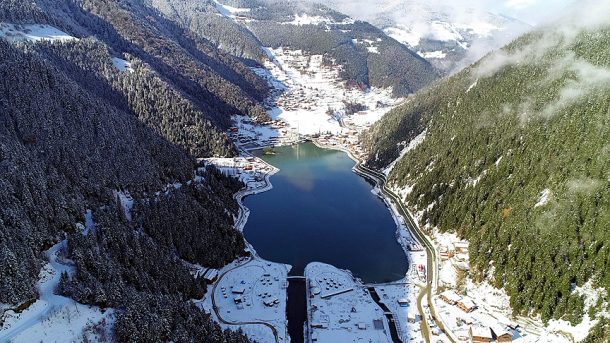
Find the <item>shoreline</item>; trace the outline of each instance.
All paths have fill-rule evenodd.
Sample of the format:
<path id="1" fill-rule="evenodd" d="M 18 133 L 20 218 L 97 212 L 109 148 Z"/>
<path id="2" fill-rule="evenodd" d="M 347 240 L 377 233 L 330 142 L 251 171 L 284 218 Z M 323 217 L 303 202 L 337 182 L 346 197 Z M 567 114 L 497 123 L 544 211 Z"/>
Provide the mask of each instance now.
<path id="1" fill-rule="evenodd" d="M 430 293 L 428 289 L 432 282 L 428 273 L 426 283 L 422 283 L 418 277 L 412 273 L 414 254 L 408 250 L 408 239 L 413 242 L 417 242 L 425 246 L 423 239 L 416 230 L 413 218 L 404 215 L 411 212 L 400 213 L 398 206 L 403 206 L 396 197 L 385 185 L 385 175 L 382 175 L 363 166 L 362 161 L 358 159 L 350 149 L 339 145 L 331 146 L 322 144 L 315 139 L 306 139 L 302 142 L 312 142 L 317 148 L 340 151 L 346 154 L 355 163 L 351 171 L 366 179 L 374 182 L 372 191 L 380 197 L 385 204 L 394 220 L 396 227 L 395 233 L 397 242 L 401 247 L 410 266 L 404 277 L 390 282 L 380 283 L 364 283 L 361 279 L 354 276 L 349 270 L 345 270 L 353 279 L 355 284 L 364 289 L 388 286 L 392 284 L 411 284 L 414 289 L 419 289 L 419 294 L 413 298 L 413 302 L 409 309 L 419 313 L 421 318 L 418 324 L 426 341 L 430 342 L 430 337 L 428 321 L 420 301 L 425 297 L 426 303 L 432 304 Z M 262 193 L 274 189 L 270 177 L 281 171 L 280 169 L 260 158 L 253 155 L 250 151 L 263 149 L 246 149 L 239 147 L 239 157 L 254 157 L 257 161 L 271 169 L 264 174 L 264 186 L 256 188 L 245 188 L 235 193 L 234 198 L 239 204 L 239 212 L 235 222 L 235 229 L 243 234 L 244 229 L 251 211 L 243 203 L 243 199 L 248 196 Z M 409 337 L 407 327 L 403 327 L 399 314 L 392 311 L 393 320 L 386 320 L 388 325 L 394 325 L 402 341 L 409 341 Z M 243 238 L 246 245 L 246 251 L 252 255 L 249 261 L 275 262 L 267 261 L 259 256 L 255 248 L 244 236 Z M 312 331 L 309 314 L 305 325 L 306 333 L 305 341 L 307 342 Z M 403 227 L 410 235 L 401 240 Z M 216 316 L 227 324 L 238 326 L 243 325 L 238 323 L 232 324 L 223 320 L 220 316 Z M 285 329 L 286 337 L 289 337 L 287 323 Z M 434 310 L 430 307 L 433 317 L 437 318 Z M 430 258 L 426 257 L 426 263 L 431 264 Z M 306 284 L 306 297 L 309 292 L 309 288 Z M 286 292 L 286 304 L 288 300 L 288 293 Z M 299 144 L 300 142 L 285 145 Z M 435 271 L 431 279 L 434 279 Z M 388 333 L 388 339 L 392 339 Z M 399 203 L 394 204 L 392 200 Z M 427 251 L 427 256 L 431 255 Z M 307 313 L 310 309 L 308 305 Z M 431 256 L 439 256 L 435 254 Z"/>

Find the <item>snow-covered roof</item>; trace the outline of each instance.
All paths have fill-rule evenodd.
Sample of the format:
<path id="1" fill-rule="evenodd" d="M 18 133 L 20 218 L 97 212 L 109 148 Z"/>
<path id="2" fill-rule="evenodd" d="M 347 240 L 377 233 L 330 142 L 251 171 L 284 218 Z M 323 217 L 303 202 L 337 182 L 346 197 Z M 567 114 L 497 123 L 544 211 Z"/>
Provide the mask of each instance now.
<path id="1" fill-rule="evenodd" d="M 232 289 L 232 293 L 241 294 L 243 294 L 245 291 L 245 287 L 241 286 L 237 287 L 235 287 Z"/>
<path id="2" fill-rule="evenodd" d="M 469 245 L 469 242 L 461 241 L 459 242 L 453 242 L 453 244 L 454 248 L 459 249 L 468 249 Z"/>
<path id="3" fill-rule="evenodd" d="M 464 297 L 459 301 L 462 306 L 469 309 L 477 307 L 474 301 L 470 298 L 468 297 Z"/>
<path id="4" fill-rule="evenodd" d="M 480 337 L 492 339 L 492 335 L 491 331 L 489 327 L 484 327 L 475 326 L 471 327 L 471 332 L 473 337 Z"/>
<path id="5" fill-rule="evenodd" d="M 462 298 L 462 297 L 458 295 L 455 291 L 451 290 L 447 290 L 441 293 L 441 297 L 442 297 L 452 302 L 457 302 L 461 300 Z"/>

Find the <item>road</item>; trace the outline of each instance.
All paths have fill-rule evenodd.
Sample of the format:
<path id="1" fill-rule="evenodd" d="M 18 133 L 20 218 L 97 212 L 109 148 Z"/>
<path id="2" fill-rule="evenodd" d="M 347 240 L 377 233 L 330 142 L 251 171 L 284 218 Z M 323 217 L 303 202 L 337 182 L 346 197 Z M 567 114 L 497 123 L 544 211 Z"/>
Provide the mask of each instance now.
<path id="1" fill-rule="evenodd" d="M 254 260 L 259 258 L 252 246 L 244 239 L 245 242 L 248 247 L 252 256 L 250 260 L 226 271 L 219 275 L 218 279 L 213 285 L 211 297 L 212 303 L 212 307 L 219 321 L 225 324 L 232 325 L 263 325 L 271 329 L 276 343 L 280 342 L 277 328 L 266 322 L 249 321 L 247 322 L 238 322 L 228 321 L 223 318 L 222 317 L 216 303 L 215 294 L 216 296 L 216 289 L 223 277 L 235 269 L 243 267 Z M 248 209 L 243 205 L 242 200 L 244 196 L 260 193 L 266 191 L 272 188 L 269 178 L 272 174 L 276 172 L 278 169 L 263 161 L 268 166 L 272 167 L 272 171 L 265 174 L 265 186 L 257 189 L 243 189 L 235 194 L 234 196 L 240 207 L 239 214 L 234 226 L 241 232 L 247 218 Z M 242 156 L 254 156 L 241 148 Z"/>
<path id="2" fill-rule="evenodd" d="M 279 336 L 276 328 L 272 325 L 268 323 L 264 322 L 249 321 L 247 322 L 238 322 L 228 321 L 223 318 L 222 317 L 216 303 L 215 297 L 216 291 L 217 286 L 219 285 L 222 278 L 229 273 L 234 270 L 242 267 L 253 261 L 254 258 L 252 258 L 246 262 L 228 270 L 219 275 L 218 280 L 214 283 L 211 296 L 212 302 L 212 307 L 219 321 L 225 324 L 232 325 L 263 325 L 271 329 L 275 339 L 275 343 L 279 343 Z"/>
<path id="3" fill-rule="evenodd" d="M 360 161 L 348 152 L 348 153 L 356 162 L 354 169 L 357 173 L 370 178 L 376 181 L 383 194 L 395 204 L 401 216 L 406 219 L 408 229 L 411 234 L 418 242 L 422 243 L 427 253 L 427 275 L 426 286 L 419 295 L 417 301 L 418 310 L 426 327 L 424 332 L 424 337 L 428 343 L 431 341 L 429 333 L 429 325 L 422 306 L 423 294 L 427 295 L 431 315 L 441 330 L 447 333 L 447 337 L 452 343 L 456 343 L 451 334 L 447 332 L 443 324 L 438 318 L 432 300 L 432 296 L 438 285 L 438 255 L 432 243 L 419 227 L 408 209 L 405 208 L 400 198 L 386 186 L 386 176 L 379 172 L 363 166 Z"/>

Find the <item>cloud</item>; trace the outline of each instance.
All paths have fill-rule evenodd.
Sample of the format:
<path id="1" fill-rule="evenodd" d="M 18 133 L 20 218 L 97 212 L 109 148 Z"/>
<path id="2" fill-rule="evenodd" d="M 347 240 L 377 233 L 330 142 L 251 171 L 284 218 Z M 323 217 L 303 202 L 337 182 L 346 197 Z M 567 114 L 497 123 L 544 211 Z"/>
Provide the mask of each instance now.
<path id="1" fill-rule="evenodd" d="M 574 41 L 578 35 L 584 31 L 610 25 L 610 16 L 606 15 L 610 12 L 610 1 L 603 2 L 591 1 L 583 1 L 576 7 L 571 7 L 568 15 L 564 15 L 561 19 L 548 24 L 541 28 L 536 34 L 539 37 L 534 37 L 529 43 L 515 51 L 508 51 L 504 49 L 494 52 L 479 64 L 474 72 L 474 76 L 478 78 L 490 76 L 502 69 L 508 66 L 520 63 L 534 63 L 541 59 L 551 49 L 559 49 L 563 47 L 567 49 Z M 584 68 L 579 71 L 586 73 L 589 68 Z M 569 65 L 564 61 L 563 66 Z M 583 67 L 581 63 L 578 67 Z"/>
<path id="2" fill-rule="evenodd" d="M 550 117 L 556 114 L 560 110 L 578 101 L 588 94 L 601 87 L 606 87 L 610 86 L 610 70 L 606 68 L 594 65 L 582 59 L 576 58 L 572 52 L 565 57 L 549 70 L 549 74 L 559 76 L 567 74 L 573 75 L 563 86 L 560 90 L 558 98 L 542 110 L 543 117 Z"/>
<path id="3" fill-rule="evenodd" d="M 509 0 L 504 3 L 504 6 L 508 8 L 520 10 L 523 9 L 530 7 L 537 3 L 537 0 Z"/>

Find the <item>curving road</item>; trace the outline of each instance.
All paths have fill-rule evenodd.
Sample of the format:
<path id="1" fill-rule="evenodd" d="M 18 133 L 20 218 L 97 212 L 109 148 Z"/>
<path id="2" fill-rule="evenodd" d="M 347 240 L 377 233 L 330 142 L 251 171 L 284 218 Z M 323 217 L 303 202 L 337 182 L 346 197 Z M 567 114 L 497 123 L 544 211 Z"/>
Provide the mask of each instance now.
<path id="1" fill-rule="evenodd" d="M 422 304 L 424 296 L 427 296 L 430 314 L 440 329 L 445 332 L 448 339 L 453 343 L 457 343 L 452 334 L 446 330 L 442 322 L 438 319 L 432 299 L 433 292 L 437 289 L 438 283 L 438 255 L 434 246 L 431 241 L 415 222 L 411 213 L 403 204 L 400 198 L 390 189 L 386 185 L 387 180 L 386 175 L 362 165 L 362 162 L 349 150 L 339 146 L 335 146 L 327 147 L 314 141 L 314 143 L 323 148 L 328 148 L 343 151 L 356 163 L 353 169 L 357 174 L 375 181 L 386 198 L 394 203 L 400 215 L 406 219 L 407 223 L 406 227 L 414 238 L 423 245 L 427 253 L 427 277 L 426 284 L 420 293 L 417 298 L 417 306 L 421 316 L 424 328 L 422 332 L 427 342 L 431 342 L 430 331 L 430 326 Z"/>
<path id="2" fill-rule="evenodd" d="M 230 269 L 226 271 L 219 275 L 218 280 L 214 284 L 212 290 L 212 307 L 219 321 L 225 324 L 232 325 L 263 325 L 271 329 L 275 339 L 275 343 L 279 343 L 279 337 L 277 329 L 272 325 L 266 322 L 255 322 L 257 321 L 240 322 L 226 321 L 221 315 L 215 300 L 216 289 L 220 282 L 223 277 L 227 274 L 236 269 L 243 267 L 254 260 L 252 258 L 244 263 Z"/>
<path id="3" fill-rule="evenodd" d="M 223 273 L 219 275 L 217 280 L 213 285 L 211 298 L 212 302 L 212 307 L 219 321 L 228 325 L 263 325 L 271 329 L 276 343 L 279 343 L 280 341 L 277 329 L 272 325 L 266 322 L 251 321 L 245 322 L 239 322 L 229 321 L 223 318 L 221 315 L 215 299 L 216 289 L 222 279 L 230 272 L 236 269 L 243 267 L 254 260 L 259 258 L 254 249 L 244 237 L 244 240 L 249 249 L 252 256 L 248 261 L 223 272 Z M 265 174 L 265 186 L 257 189 L 243 189 L 236 193 L 234 197 L 238 203 L 240 208 L 239 214 L 234 226 L 240 231 L 243 231 L 243 227 L 247 219 L 247 213 L 250 211 L 243 205 L 242 200 L 244 196 L 260 193 L 271 189 L 272 186 L 269 180 L 270 176 L 279 170 L 261 159 L 262 162 L 272 168 L 271 172 Z M 241 150 L 243 156 L 254 156 L 245 150 L 244 150 Z"/>
<path id="4" fill-rule="evenodd" d="M 417 302 L 417 306 L 425 326 L 424 337 L 428 343 L 431 339 L 429 333 L 429 323 L 422 306 L 423 294 L 427 296 L 430 312 L 436 323 L 443 332 L 445 332 L 448 338 L 452 343 L 456 343 L 451 334 L 445 328 L 442 321 L 438 320 L 431 296 L 438 286 L 438 255 L 431 241 L 423 232 L 416 223 L 410 211 L 406 209 L 398 196 L 386 186 L 386 176 L 379 172 L 363 166 L 360 161 L 354 158 L 350 153 L 351 157 L 356 160 L 357 165 L 353 168 L 357 173 L 364 175 L 376 181 L 383 194 L 395 204 L 401 216 L 407 220 L 407 227 L 412 236 L 422 243 L 427 252 L 427 283 L 418 297 Z"/>

